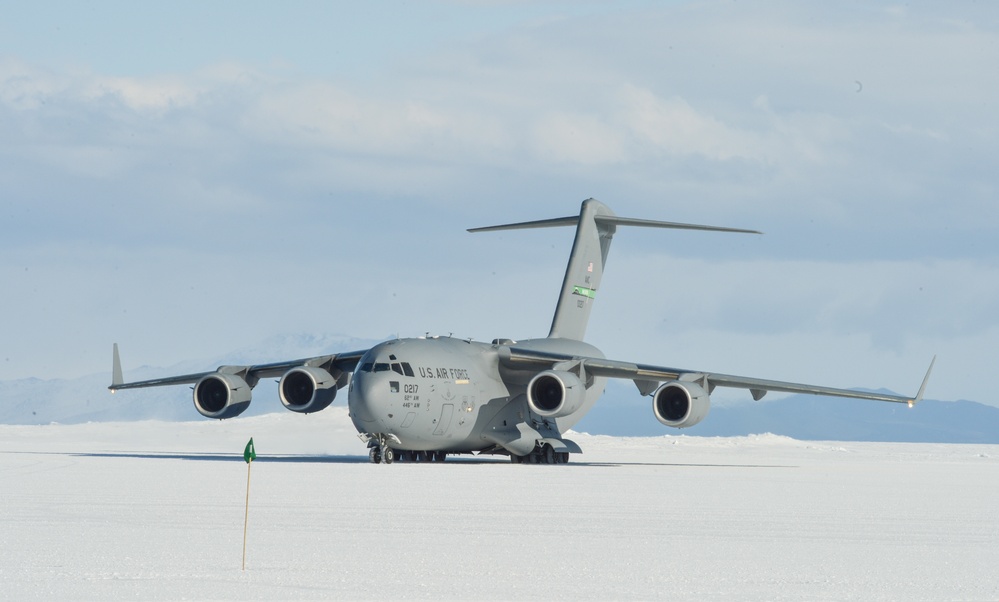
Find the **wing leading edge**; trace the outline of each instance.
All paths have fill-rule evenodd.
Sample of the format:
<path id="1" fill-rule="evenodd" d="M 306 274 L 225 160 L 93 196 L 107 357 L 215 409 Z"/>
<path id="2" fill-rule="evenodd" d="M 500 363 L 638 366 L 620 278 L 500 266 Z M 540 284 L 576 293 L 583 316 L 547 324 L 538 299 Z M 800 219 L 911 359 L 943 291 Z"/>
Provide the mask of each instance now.
<path id="1" fill-rule="evenodd" d="M 932 360 L 916 395 L 912 397 L 763 379 L 626 362 L 601 358 L 577 356 L 512 347 L 504 347 L 500 353 L 501 362 L 512 368 L 533 368 L 546 369 L 561 362 L 579 362 L 581 367 L 590 375 L 633 380 L 643 395 L 649 395 L 664 381 L 699 381 L 707 384 L 705 388 L 709 393 L 717 386 L 750 390 L 754 399 L 759 400 L 769 391 L 864 399 L 908 404 L 910 407 L 921 400 L 936 358 Z"/>
<path id="2" fill-rule="evenodd" d="M 353 372 L 361 356 L 368 350 L 362 350 L 322 356 L 247 366 L 222 366 L 212 371 L 125 383 L 123 379 L 117 343 L 113 346 L 113 370 L 112 383 L 108 388 L 113 392 L 117 390 L 196 383 L 205 377 L 215 374 L 236 374 L 255 384 L 260 378 L 279 377 L 289 370 L 298 367 L 317 367 L 329 370 L 334 369 L 343 372 Z"/>

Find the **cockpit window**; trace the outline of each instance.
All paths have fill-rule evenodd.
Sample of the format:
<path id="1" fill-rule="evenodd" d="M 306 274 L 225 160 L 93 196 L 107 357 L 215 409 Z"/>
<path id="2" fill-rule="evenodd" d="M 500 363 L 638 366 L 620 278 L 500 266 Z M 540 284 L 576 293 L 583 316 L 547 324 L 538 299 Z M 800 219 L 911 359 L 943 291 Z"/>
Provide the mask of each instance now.
<path id="1" fill-rule="evenodd" d="M 359 366 L 358 371 L 363 372 L 383 372 L 391 370 L 398 374 L 414 378 L 415 374 L 411 366 L 408 362 L 396 362 L 391 363 L 385 362 L 365 362 Z"/>

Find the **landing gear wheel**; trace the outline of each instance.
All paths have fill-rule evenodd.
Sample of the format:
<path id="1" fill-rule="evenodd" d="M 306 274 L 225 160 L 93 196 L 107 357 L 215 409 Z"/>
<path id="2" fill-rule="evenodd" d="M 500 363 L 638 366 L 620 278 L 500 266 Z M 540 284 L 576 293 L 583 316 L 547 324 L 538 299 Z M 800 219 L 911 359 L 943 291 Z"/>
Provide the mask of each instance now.
<path id="1" fill-rule="evenodd" d="M 375 447 L 371 447 L 369 451 L 369 459 L 371 463 L 377 464 L 381 462 L 381 454 L 379 448 Z"/>
<path id="2" fill-rule="evenodd" d="M 393 449 L 389 447 L 385 447 L 381 453 L 382 457 L 382 461 L 386 464 L 391 464 L 395 458 L 395 454 Z"/>
<path id="3" fill-rule="evenodd" d="M 569 460 L 569 452 L 556 452 L 556 463 L 561 464 L 567 464 Z"/>
<path id="4" fill-rule="evenodd" d="M 511 463 L 515 464 L 519 464 L 523 462 L 524 461 L 524 457 L 514 454 L 510 453 L 510 459 Z"/>
<path id="5" fill-rule="evenodd" d="M 541 451 L 542 459 L 542 463 L 547 464 L 556 464 L 556 453 L 554 449 L 551 445 L 546 443 L 543 447 Z"/>

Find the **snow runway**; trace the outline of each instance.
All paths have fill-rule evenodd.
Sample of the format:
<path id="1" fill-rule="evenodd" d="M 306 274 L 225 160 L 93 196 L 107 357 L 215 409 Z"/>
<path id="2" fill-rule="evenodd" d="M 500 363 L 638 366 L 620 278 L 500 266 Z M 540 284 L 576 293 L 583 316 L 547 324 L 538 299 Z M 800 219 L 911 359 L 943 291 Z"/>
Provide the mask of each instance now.
<path id="1" fill-rule="evenodd" d="M 807 442 L 766 435 L 746 438 L 624 438 L 573 436 L 585 451 L 566 466 L 513 465 L 499 459 L 456 458 L 444 464 L 370 465 L 342 407 L 314 415 L 275 414 L 231 421 L 104 423 L 64 426 L 0 426 L 0 591 L 9 599 L 650 599 L 998 599 L 999 591 L 999 446 Z M 247 569 L 240 572 L 246 469 L 240 454 L 252 435 L 259 455 L 252 468 Z"/>

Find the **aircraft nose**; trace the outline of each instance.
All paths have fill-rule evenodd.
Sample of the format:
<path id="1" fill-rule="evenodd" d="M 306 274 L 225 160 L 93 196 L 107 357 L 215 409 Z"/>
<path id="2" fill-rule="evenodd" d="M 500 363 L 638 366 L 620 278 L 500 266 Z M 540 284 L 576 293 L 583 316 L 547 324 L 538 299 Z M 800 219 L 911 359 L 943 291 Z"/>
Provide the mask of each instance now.
<path id="1" fill-rule="evenodd" d="M 351 417 L 362 422 L 375 422 L 375 417 L 371 407 L 371 397 L 370 393 L 372 382 L 371 374 L 355 374 L 353 385 L 350 390 L 350 394 L 347 398 L 347 404 L 350 409 L 350 413 Z"/>
<path id="2" fill-rule="evenodd" d="M 356 374 L 348 399 L 351 416 L 365 423 L 374 423 L 385 403 L 386 396 L 382 390 L 389 386 L 385 379 L 370 373 Z"/>

